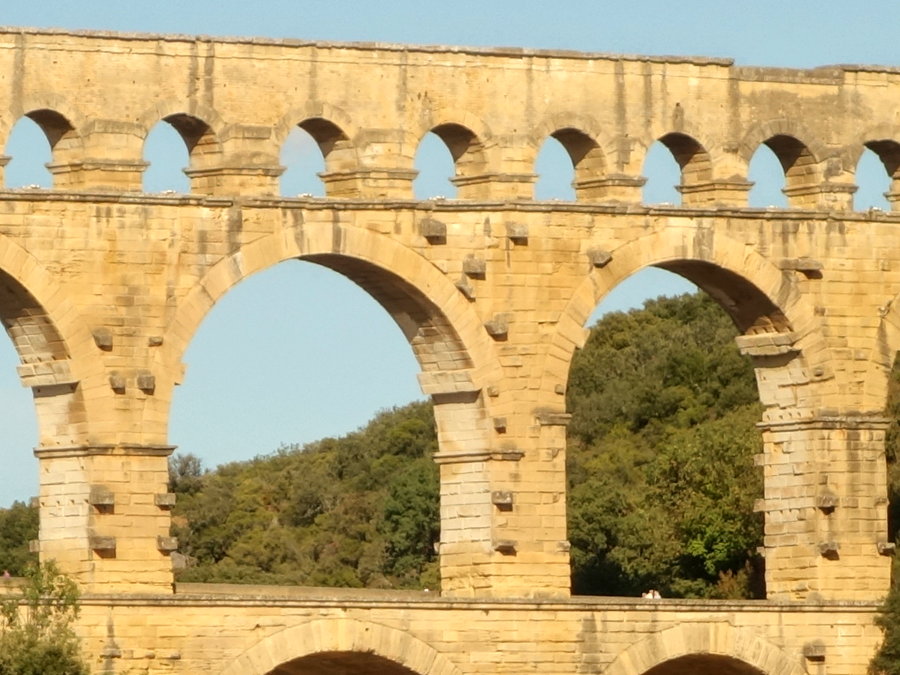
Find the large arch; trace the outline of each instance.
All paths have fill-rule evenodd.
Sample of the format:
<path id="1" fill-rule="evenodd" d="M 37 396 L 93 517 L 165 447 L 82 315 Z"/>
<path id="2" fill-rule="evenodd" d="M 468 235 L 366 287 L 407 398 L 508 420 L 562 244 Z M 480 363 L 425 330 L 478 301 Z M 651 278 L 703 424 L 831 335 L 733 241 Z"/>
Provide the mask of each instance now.
<path id="1" fill-rule="evenodd" d="M 709 673 L 738 673 L 773 675 L 807 675 L 798 657 L 792 658 L 787 652 L 763 638 L 750 629 L 734 627 L 726 623 L 703 623 L 699 624 L 683 624 L 655 633 L 620 653 L 606 669 L 603 675 L 665 675 L 679 671 L 666 669 L 666 664 L 689 664 L 694 667 L 689 672 L 704 673 L 696 666 L 713 663 L 713 669 Z M 729 666 L 729 670 L 724 669 L 723 665 Z"/>
<path id="2" fill-rule="evenodd" d="M 313 620 L 303 624 L 285 629 L 264 639 L 245 651 L 223 670 L 219 675 L 272 675 L 283 672 L 279 667 L 315 655 L 358 655 L 368 661 L 374 656 L 398 665 L 397 673 L 411 672 L 420 675 L 461 675 L 461 671 L 449 659 L 422 640 L 407 632 L 374 623 L 345 618 Z"/>
<path id="3" fill-rule="evenodd" d="M 300 259 L 316 262 L 346 276 L 366 290 L 390 312 L 415 349 L 442 340 L 449 350 L 443 357 L 423 360 L 425 351 L 418 353 L 423 370 L 443 372 L 457 370 L 471 371 L 480 381 L 497 367 L 489 338 L 473 308 L 456 286 L 426 259 L 390 238 L 359 227 L 336 223 L 302 224 L 293 219 L 285 228 L 245 245 L 210 268 L 180 303 L 173 316 L 164 343 L 167 348 L 167 358 L 177 361 L 182 357 L 192 337 L 209 310 L 231 287 L 253 274 L 285 260 Z M 410 313 L 401 303 L 412 302 L 418 315 Z"/>
<path id="4" fill-rule="evenodd" d="M 585 324 L 593 311 L 606 294 L 623 280 L 645 267 L 654 266 L 674 272 L 693 282 L 719 302 L 743 333 L 788 333 L 792 342 L 802 345 L 823 359 L 826 351 L 813 308 L 802 296 L 789 275 L 743 243 L 709 229 L 688 230 L 668 227 L 632 240 L 608 252 L 593 250 L 588 253 L 610 257 L 601 267 L 593 269 L 577 287 L 561 315 L 548 357 L 558 362 L 547 362 L 541 390 L 550 391 L 566 383 L 574 351 L 581 346 L 586 338 Z"/>
<path id="5" fill-rule="evenodd" d="M 23 385 L 31 388 L 34 394 L 40 433 L 39 442 L 42 447 L 77 444 L 86 432 L 82 424 L 64 422 L 58 414 L 60 395 L 68 401 L 68 411 L 75 413 L 86 405 L 75 387 L 78 382 L 102 372 L 102 364 L 96 357 L 96 351 L 91 334 L 81 317 L 60 289 L 60 285 L 33 256 L 6 237 L 0 235 L 0 322 L 12 341 L 21 361 L 18 371 Z"/>

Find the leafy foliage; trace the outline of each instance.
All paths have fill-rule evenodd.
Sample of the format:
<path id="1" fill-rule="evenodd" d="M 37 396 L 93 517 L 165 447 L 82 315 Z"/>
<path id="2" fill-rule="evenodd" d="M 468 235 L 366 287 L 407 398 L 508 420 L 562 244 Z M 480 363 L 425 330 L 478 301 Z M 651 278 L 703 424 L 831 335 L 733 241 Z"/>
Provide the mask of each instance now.
<path id="1" fill-rule="evenodd" d="M 15 595 L 0 604 L 0 675 L 87 675 L 88 669 L 80 657 L 78 641 L 69 624 L 78 616 L 78 590 L 74 582 L 60 573 L 53 562 L 42 565 L 32 564 L 25 571 L 26 583 L 20 595 Z"/>
<path id="2" fill-rule="evenodd" d="M 572 415 L 568 455 L 569 499 L 569 537 L 572 544 L 573 589 L 575 593 L 633 595 L 654 587 L 671 596 L 742 597 L 761 593 L 759 563 L 752 555 L 762 539 L 762 520 L 752 512 L 752 503 L 762 492 L 762 475 L 753 466 L 753 455 L 760 451 L 760 437 L 754 426 L 760 415 L 752 369 L 733 344 L 736 331 L 722 311 L 704 295 L 649 300 L 642 310 L 608 315 L 595 325 L 584 349 L 576 355 L 571 368 L 568 405 Z"/>
<path id="3" fill-rule="evenodd" d="M 338 439 L 329 438 L 301 447 L 287 446 L 271 456 L 225 465 L 210 473 L 203 473 L 195 459 L 177 456 L 171 464 L 171 484 L 180 493 L 174 520 L 182 551 L 195 563 L 178 574 L 178 580 L 405 588 L 437 585 L 435 544 L 439 537 L 438 476 L 430 457 L 438 446 L 430 404 L 415 403 L 379 414 L 365 428 Z"/>
<path id="4" fill-rule="evenodd" d="M 0 510 L 0 573 L 5 571 L 14 576 L 23 576 L 29 564 L 37 563 L 37 556 L 29 551 L 28 541 L 38 538 L 38 509 L 17 501 L 9 508 Z"/>

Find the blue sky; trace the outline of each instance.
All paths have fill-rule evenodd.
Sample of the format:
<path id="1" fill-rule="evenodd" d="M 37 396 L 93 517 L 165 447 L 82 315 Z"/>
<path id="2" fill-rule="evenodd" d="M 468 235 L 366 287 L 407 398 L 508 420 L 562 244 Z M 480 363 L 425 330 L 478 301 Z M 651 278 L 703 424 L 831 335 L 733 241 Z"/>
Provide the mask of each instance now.
<path id="1" fill-rule="evenodd" d="M 730 57 L 745 65 L 805 67 L 838 63 L 898 64 L 896 2 L 869 0 L 854 7 L 835 0 L 757 0 L 745 3 L 714 1 L 605 0 L 531 3 L 496 0 L 442 2 L 397 0 L 375 2 L 336 0 L 216 0 L 156 0 L 152 2 L 45 0 L 39 3 L 6 3 L 0 10 L 0 25 L 349 41 L 559 48 L 598 52 L 691 55 Z M 205 320 L 186 357 L 187 377 L 174 398 L 170 437 L 184 451 L 201 455 L 207 466 L 273 452 L 283 443 L 301 443 L 359 428 L 377 410 L 421 397 L 416 381 L 417 366 L 401 334 L 381 308 L 345 279 L 311 264 L 291 261 L 254 277 L 231 291 Z M 9 341 L 0 339 L 0 447 L 7 470 L 0 474 L 0 506 L 37 493 L 37 463 L 31 452 L 37 437 L 30 392 L 21 388 L 14 373 L 17 359 Z M 148 190 L 185 189 L 178 169 L 186 164 L 179 142 L 163 124 L 148 142 L 147 157 L 154 164 L 145 184 Z M 43 181 L 33 168 L 48 160 L 45 141 L 24 124 L 17 127 L 6 148 L 14 158 L 8 170 L 8 186 Z M 634 306 L 644 298 L 688 289 L 683 280 L 659 272 L 635 276 L 616 290 L 601 310 Z M 292 166 L 283 183 L 284 194 L 316 193 L 316 155 L 300 135 L 285 150 L 284 163 Z M 539 198 L 566 197 L 569 190 L 560 149 L 548 146 L 537 164 Z M 448 194 L 449 161 L 424 141 L 417 195 Z M 671 187 L 678 178 L 665 154 L 648 161 L 648 201 L 678 201 Z M 767 179 L 780 169 L 762 155 L 755 164 L 760 190 L 753 199 L 760 206 L 779 202 L 778 186 Z M 875 186 L 866 198 L 876 205 L 881 187 Z"/>

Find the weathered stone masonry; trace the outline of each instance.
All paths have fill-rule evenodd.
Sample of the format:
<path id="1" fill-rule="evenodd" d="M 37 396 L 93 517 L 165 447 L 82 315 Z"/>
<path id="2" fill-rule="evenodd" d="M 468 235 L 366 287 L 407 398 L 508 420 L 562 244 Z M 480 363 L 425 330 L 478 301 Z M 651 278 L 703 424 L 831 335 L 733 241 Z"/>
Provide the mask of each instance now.
<path id="1" fill-rule="evenodd" d="M 900 214 L 852 211 L 855 165 L 866 146 L 878 154 L 893 182 L 888 199 L 900 203 L 900 70 L 850 66 L 802 70 L 741 68 L 726 60 L 629 57 L 575 53 L 70 33 L 8 29 L 0 32 L 0 138 L 24 115 L 41 125 L 53 149 L 54 189 L 0 191 L 0 317 L 21 358 L 20 377 L 34 392 L 40 431 L 41 556 L 57 559 L 88 593 L 81 629 L 94 661 L 110 672 L 252 673 L 279 672 L 327 672 L 328 662 L 398 673 L 396 663 L 419 673 L 585 672 L 642 673 L 652 668 L 736 667 L 770 673 L 862 673 L 879 636 L 870 619 L 889 579 L 884 448 L 887 376 L 900 342 Z M 420 385 L 435 401 L 440 443 L 443 597 L 290 598 L 289 590 L 212 596 L 213 590 L 172 593 L 167 423 L 172 390 L 183 379 L 183 352 L 208 311 L 233 285 L 255 272 L 294 257 L 326 265 L 361 285 L 398 321 L 421 365 Z M 565 517 L 565 392 L 571 356 L 586 338 L 584 324 L 596 304 L 622 279 L 651 264 L 681 274 L 715 297 L 740 327 L 739 349 L 753 358 L 763 404 L 765 548 L 769 604 L 648 603 L 570 599 Z M 174 125 L 190 149 L 191 195 L 142 194 L 143 140 L 160 119 Z M 326 159 L 324 199 L 278 197 L 279 147 L 297 124 L 313 135 Z M 455 160 L 458 200 L 413 200 L 413 155 L 428 130 L 445 140 Z M 574 161 L 576 202 L 533 201 L 535 155 L 549 135 L 560 141 Z M 641 206 L 643 156 L 656 139 L 669 147 L 682 169 L 682 206 Z M 763 142 L 775 152 L 785 169 L 788 209 L 748 209 L 747 163 Z"/>

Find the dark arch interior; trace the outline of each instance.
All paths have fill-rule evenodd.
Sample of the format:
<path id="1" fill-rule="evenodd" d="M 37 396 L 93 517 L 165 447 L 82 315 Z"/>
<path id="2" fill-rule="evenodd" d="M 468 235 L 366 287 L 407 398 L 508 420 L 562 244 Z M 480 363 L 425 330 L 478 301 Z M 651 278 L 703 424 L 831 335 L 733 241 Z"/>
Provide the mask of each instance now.
<path id="1" fill-rule="evenodd" d="M 573 166 L 577 167 L 589 154 L 596 157 L 594 163 L 598 165 L 593 168 L 598 170 L 602 168 L 602 157 L 600 157 L 598 144 L 586 134 L 574 128 L 565 128 L 556 131 L 551 134 L 564 148 L 567 152 L 572 162 Z"/>
<path id="2" fill-rule="evenodd" d="M 327 157 L 334 150 L 336 145 L 349 140 L 347 136 L 337 125 L 323 118 L 310 118 L 298 124 L 298 126 L 308 133 L 317 143 L 322 153 L 323 157 Z"/>
<path id="3" fill-rule="evenodd" d="M 430 131 L 442 139 L 447 146 L 455 163 L 469 153 L 480 151 L 481 147 L 476 135 L 470 129 L 458 124 L 447 123 L 436 126 Z"/>
<path id="4" fill-rule="evenodd" d="M 371 653 L 353 652 L 323 652 L 296 659 L 278 666 L 273 670 L 269 671 L 266 675 L 416 675 L 415 672 L 393 661 Z"/>
<path id="5" fill-rule="evenodd" d="M 47 314 L 32 294 L 8 274 L 0 270 L 0 322 L 12 340 L 23 363 L 32 363 L 65 359 L 68 355 L 64 344 L 51 322 Z"/>
<path id="6" fill-rule="evenodd" d="M 782 312 L 769 298 L 750 282 L 733 272 L 703 261 L 678 260 L 669 262 L 659 263 L 655 266 L 686 278 L 712 297 L 725 310 L 742 333 L 783 332 L 790 330 L 789 322 Z"/>
<path id="7" fill-rule="evenodd" d="M 775 154 L 782 166 L 786 175 L 791 175 L 794 170 L 799 169 L 804 165 L 812 162 L 812 158 L 806 146 L 794 137 L 785 135 L 777 135 L 770 138 L 764 142 Z"/>
<path id="8" fill-rule="evenodd" d="M 211 130 L 208 124 L 193 116 L 183 113 L 178 113 L 162 118 L 168 123 L 177 130 L 183 139 L 188 149 L 188 153 L 193 153 L 195 148 L 199 145 L 204 138 L 211 134 Z"/>
<path id="9" fill-rule="evenodd" d="M 67 134 L 73 130 L 73 127 L 65 117 L 54 111 L 47 109 L 41 109 L 27 113 L 26 116 L 39 125 L 46 135 L 51 148 L 55 147 L 60 140 Z"/>
<path id="10" fill-rule="evenodd" d="M 707 654 L 694 654 L 675 658 L 667 661 L 645 671 L 644 675 L 765 675 L 762 671 L 743 661 L 727 656 Z"/>
<path id="11" fill-rule="evenodd" d="M 890 140 L 879 140 L 865 143 L 866 147 L 875 152 L 883 164 L 888 175 L 894 177 L 900 169 L 900 143 Z"/>

